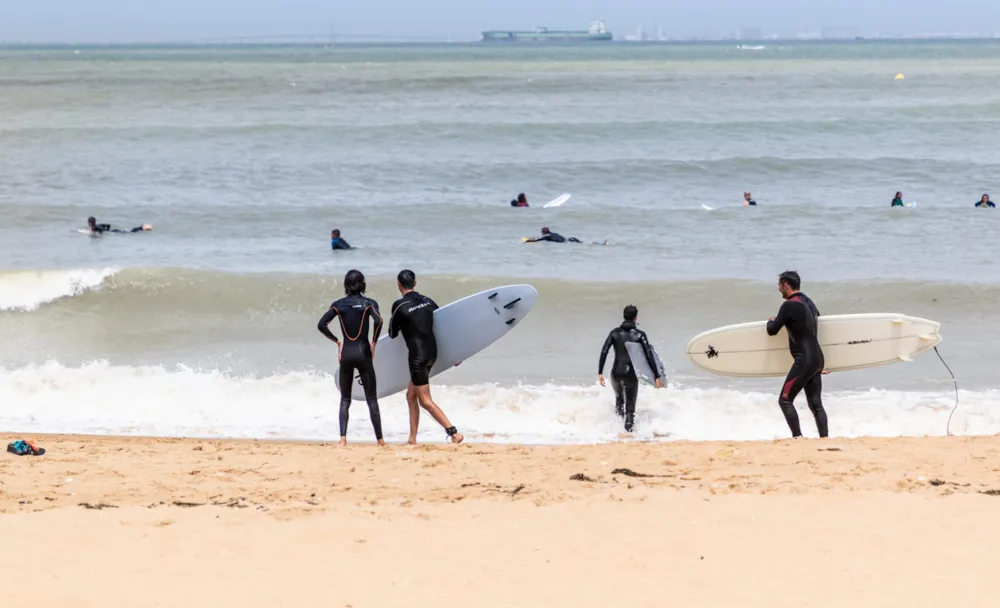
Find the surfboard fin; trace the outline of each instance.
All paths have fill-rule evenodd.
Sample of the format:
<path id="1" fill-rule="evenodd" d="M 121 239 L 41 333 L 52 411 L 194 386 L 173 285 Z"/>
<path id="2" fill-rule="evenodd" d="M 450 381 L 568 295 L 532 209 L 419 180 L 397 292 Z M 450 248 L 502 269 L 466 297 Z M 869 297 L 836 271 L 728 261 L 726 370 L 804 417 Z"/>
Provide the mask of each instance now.
<path id="1" fill-rule="evenodd" d="M 508 310 L 514 307 L 521 299 L 522 298 L 518 298 L 514 300 L 503 306 L 503 308 Z"/>
<path id="2" fill-rule="evenodd" d="M 934 336 L 930 334 L 922 334 L 917 337 L 921 340 L 928 341 L 934 340 Z"/>
<path id="3" fill-rule="evenodd" d="M 506 325 L 512 325 L 517 320 L 512 318 L 505 322 Z"/>
<path id="4" fill-rule="evenodd" d="M 492 299 L 496 297 L 498 294 L 498 292 L 494 292 L 494 293 L 488 296 L 488 299 Z"/>
<path id="5" fill-rule="evenodd" d="M 904 362 L 912 362 L 913 360 L 912 358 L 907 355 L 899 355 L 899 359 Z"/>
<path id="6" fill-rule="evenodd" d="M 894 324 L 901 324 L 905 323 L 905 320 L 900 318 L 895 318 L 897 319 L 893 319 L 892 322 Z"/>

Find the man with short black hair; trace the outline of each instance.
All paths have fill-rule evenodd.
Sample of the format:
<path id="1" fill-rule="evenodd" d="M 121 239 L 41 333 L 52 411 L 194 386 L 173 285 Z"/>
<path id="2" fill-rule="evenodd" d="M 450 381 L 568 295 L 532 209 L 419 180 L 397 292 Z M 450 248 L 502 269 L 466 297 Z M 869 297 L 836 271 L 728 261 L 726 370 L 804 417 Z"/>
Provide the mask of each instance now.
<path id="1" fill-rule="evenodd" d="M 407 346 L 410 380 L 406 396 L 410 417 L 410 429 L 408 444 L 416 445 L 420 413 L 418 405 L 422 407 L 444 428 L 452 443 L 461 443 L 464 438 L 451 423 L 443 412 L 431 398 L 429 384 L 429 374 L 437 359 L 437 345 L 433 330 L 434 311 L 439 307 L 433 300 L 415 291 L 416 279 L 412 270 L 404 269 L 398 274 L 397 285 L 402 297 L 393 304 L 388 332 L 391 338 L 395 338 L 401 331 Z"/>
<path id="2" fill-rule="evenodd" d="M 599 373 L 598 380 L 601 386 L 606 386 L 603 373 L 608 353 L 613 346 L 615 350 L 615 357 L 611 374 L 612 386 L 616 396 L 616 413 L 623 418 L 626 432 L 632 432 L 634 425 L 634 416 L 638 390 L 638 379 L 626 346 L 627 342 L 636 342 L 642 346 L 649 367 L 657 376 L 655 380 L 656 388 L 663 388 L 663 378 L 659 376 L 659 369 L 645 333 L 637 328 L 637 307 L 628 304 L 623 311 L 623 323 L 610 332 L 602 348 L 599 361 Z"/>
<path id="3" fill-rule="evenodd" d="M 828 437 L 828 423 L 821 397 L 823 372 L 825 364 L 824 355 L 818 340 L 818 323 L 819 311 L 811 299 L 800 291 L 801 279 L 796 271 L 786 271 L 779 276 L 778 287 L 785 301 L 780 308 L 777 317 L 771 317 L 765 329 L 770 336 L 777 335 L 783 327 L 787 330 L 790 354 L 795 358 L 779 397 L 779 404 L 794 438 L 802 436 L 798 416 L 793 403 L 796 397 L 804 388 L 808 405 L 814 416 L 820 437 Z"/>

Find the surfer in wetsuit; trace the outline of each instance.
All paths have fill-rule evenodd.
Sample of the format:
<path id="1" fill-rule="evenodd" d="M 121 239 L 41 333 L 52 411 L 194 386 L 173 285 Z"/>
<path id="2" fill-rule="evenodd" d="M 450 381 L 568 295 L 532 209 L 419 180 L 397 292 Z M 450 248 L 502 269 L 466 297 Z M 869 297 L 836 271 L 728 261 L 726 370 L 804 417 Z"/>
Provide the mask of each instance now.
<path id="1" fill-rule="evenodd" d="M 801 280 L 796 271 L 786 271 L 779 276 L 779 290 L 785 300 L 776 317 L 772 317 L 766 325 L 767 334 L 774 337 L 783 327 L 787 330 L 790 352 L 795 360 L 787 376 L 779 398 L 779 404 L 794 438 L 802 436 L 794 401 L 799 392 L 804 389 L 808 405 L 814 416 L 820 437 L 828 437 L 827 415 L 823 407 L 821 398 L 822 384 L 821 376 L 825 365 L 825 358 L 817 338 L 819 311 L 811 299 L 799 291 Z"/>
<path id="2" fill-rule="evenodd" d="M 995 208 L 996 205 L 990 200 L 990 196 L 987 194 L 983 194 L 980 201 L 974 207 L 987 208 Z"/>
<path id="3" fill-rule="evenodd" d="M 376 387 L 376 379 L 373 363 L 376 344 L 382 329 L 382 321 L 377 302 L 364 296 L 366 285 L 364 274 L 357 270 L 349 270 L 344 279 L 345 297 L 334 302 L 318 324 L 319 331 L 338 345 L 340 366 L 339 377 L 341 396 L 339 416 L 340 430 L 340 445 L 345 445 L 355 371 L 359 374 L 369 408 L 371 419 L 378 445 L 384 446 Z M 339 315 L 343 338 L 343 343 L 329 330 L 328 325 Z M 375 323 L 372 339 L 368 342 L 369 320 Z"/>
<path id="4" fill-rule="evenodd" d="M 347 241 L 341 237 L 341 233 L 339 229 L 334 229 L 331 233 L 331 250 L 344 250 L 351 249 L 351 247 Z"/>
<path id="5" fill-rule="evenodd" d="M 525 242 L 531 243 L 545 241 L 557 243 L 562 243 L 566 242 L 575 243 L 579 243 L 583 242 L 574 237 L 567 238 L 553 232 L 552 233 L 548 227 L 544 227 L 540 229 L 542 236 L 533 238 L 526 239 Z"/>
<path id="6" fill-rule="evenodd" d="M 93 216 L 88 218 L 88 226 L 92 233 L 97 234 L 101 234 L 105 232 L 118 233 L 134 233 L 152 230 L 152 226 L 148 224 L 144 224 L 140 226 L 127 230 L 116 229 L 112 228 L 110 224 L 98 224 Z"/>
<path id="7" fill-rule="evenodd" d="M 439 306 L 431 299 L 415 291 L 416 279 L 412 270 L 404 269 L 397 276 L 397 286 L 402 297 L 393 304 L 388 331 L 390 338 L 395 338 L 401 332 L 407 346 L 410 381 L 406 395 L 409 411 L 410 432 L 407 444 L 416 445 L 420 413 L 418 407 L 423 407 L 445 430 L 452 443 L 461 443 L 464 438 L 451 423 L 439 406 L 432 399 L 429 386 L 429 374 L 437 359 L 437 344 L 434 332 L 434 312 Z"/>
<path id="8" fill-rule="evenodd" d="M 751 196 L 751 192 L 744 192 L 744 199 L 743 206 L 757 206 L 757 204 Z"/>
<path id="9" fill-rule="evenodd" d="M 894 199 L 892 200 L 891 207 L 904 206 L 905 205 L 902 199 L 902 192 L 896 192 Z"/>
<path id="10" fill-rule="evenodd" d="M 631 432 L 634 426 L 634 415 L 638 389 L 638 380 L 625 344 L 633 341 L 642 345 L 648 365 L 656 376 L 656 388 L 662 388 L 663 380 L 659 373 L 658 367 L 645 333 L 637 328 L 637 307 L 630 305 L 625 307 L 623 314 L 624 322 L 610 332 L 602 348 L 599 363 L 599 373 L 598 380 L 601 386 L 606 386 L 603 373 L 608 353 L 613 346 L 616 353 L 611 373 L 612 386 L 616 396 L 616 413 L 623 418 L 626 432 Z"/>
<path id="11" fill-rule="evenodd" d="M 512 207 L 529 207 L 528 202 L 524 193 L 520 193 L 515 200 L 511 200 L 510 205 Z"/>

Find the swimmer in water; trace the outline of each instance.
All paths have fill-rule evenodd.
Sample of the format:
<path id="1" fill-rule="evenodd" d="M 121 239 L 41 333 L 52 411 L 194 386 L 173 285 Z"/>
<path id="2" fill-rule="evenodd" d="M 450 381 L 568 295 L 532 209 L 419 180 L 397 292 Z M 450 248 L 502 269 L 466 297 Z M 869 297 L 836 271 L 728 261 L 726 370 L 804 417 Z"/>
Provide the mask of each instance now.
<path id="1" fill-rule="evenodd" d="M 655 381 L 656 388 L 663 388 L 663 380 L 659 375 L 659 369 L 645 333 L 637 328 L 637 307 L 630 305 L 623 310 L 623 323 L 610 332 L 602 348 L 599 361 L 599 373 L 598 380 L 601 386 L 606 386 L 603 372 L 609 350 L 614 346 L 615 356 L 611 374 L 612 386 L 616 396 L 616 413 L 624 419 L 625 432 L 632 432 L 634 425 L 634 416 L 638 390 L 638 379 L 627 350 L 626 343 L 633 342 L 641 344 L 649 367 L 657 374 Z"/>
<path id="2" fill-rule="evenodd" d="M 798 416 L 794 404 L 795 397 L 804 389 L 808 405 L 814 416 L 820 438 L 828 437 L 828 419 L 821 400 L 823 370 L 825 365 L 825 358 L 817 338 L 819 311 L 811 299 L 799 291 L 801 282 L 798 274 L 794 271 L 786 271 L 779 276 L 778 289 L 785 301 L 780 308 L 777 317 L 772 317 L 766 325 L 767 335 L 774 336 L 784 327 L 788 333 L 789 348 L 794 360 L 780 394 L 779 404 L 793 437 L 802 437 Z"/>
<path id="3" fill-rule="evenodd" d="M 757 206 L 757 203 L 753 199 L 750 192 L 745 192 L 744 197 L 743 206 Z"/>
<path id="4" fill-rule="evenodd" d="M 579 243 L 583 242 L 574 237 L 567 238 L 553 232 L 552 233 L 548 227 L 544 227 L 540 230 L 542 236 L 528 239 L 524 242 L 530 243 L 546 241 L 548 242 L 561 243 L 567 242 L 572 243 Z"/>
<path id="5" fill-rule="evenodd" d="M 102 234 L 106 232 L 115 233 L 134 233 L 152 230 L 152 226 L 148 224 L 144 224 L 140 226 L 132 228 L 131 230 L 124 230 L 112 228 L 110 224 L 98 224 L 94 217 L 88 217 L 88 226 L 93 234 Z"/>
<path id="6" fill-rule="evenodd" d="M 397 276 L 397 287 L 402 297 L 393 304 L 388 331 L 390 338 L 396 338 L 401 332 L 407 346 L 410 381 L 406 395 L 409 412 L 409 433 L 408 444 L 416 445 L 420 414 L 419 407 L 423 407 L 445 430 L 448 437 L 453 443 L 461 443 L 464 438 L 431 397 L 429 383 L 430 372 L 436 362 L 438 354 L 436 339 L 434 333 L 434 312 L 439 307 L 432 299 L 415 291 L 416 283 L 415 272 L 404 268 Z"/>
<path id="7" fill-rule="evenodd" d="M 524 193 L 520 193 L 515 200 L 511 200 L 510 205 L 512 207 L 529 207 L 528 202 Z"/>
<path id="8" fill-rule="evenodd" d="M 896 192 L 894 199 L 892 200 L 891 207 L 904 206 L 905 205 L 902 199 L 903 196 L 901 192 Z"/>
<path id="9" fill-rule="evenodd" d="M 347 241 L 341 237 L 341 233 L 339 229 L 334 229 L 331 233 L 331 250 L 344 250 L 351 249 L 351 247 Z"/>
<path id="10" fill-rule="evenodd" d="M 997 206 L 990 200 L 990 196 L 987 194 L 983 194 L 980 201 L 974 207 L 981 208 L 994 208 Z"/>
<path id="11" fill-rule="evenodd" d="M 364 390 L 376 439 L 379 446 L 384 446 L 377 394 L 377 387 L 373 361 L 376 344 L 382 329 L 382 321 L 377 302 L 365 296 L 366 284 L 364 275 L 359 270 L 350 270 L 344 277 L 345 297 L 334 302 L 318 324 L 318 331 L 338 345 L 339 377 L 341 395 L 339 416 L 340 430 L 340 445 L 345 446 L 355 372 L 357 370 Z M 329 330 L 328 326 L 338 315 L 343 336 L 343 343 Z M 370 343 L 368 337 L 370 321 L 374 322 L 374 329 Z"/>

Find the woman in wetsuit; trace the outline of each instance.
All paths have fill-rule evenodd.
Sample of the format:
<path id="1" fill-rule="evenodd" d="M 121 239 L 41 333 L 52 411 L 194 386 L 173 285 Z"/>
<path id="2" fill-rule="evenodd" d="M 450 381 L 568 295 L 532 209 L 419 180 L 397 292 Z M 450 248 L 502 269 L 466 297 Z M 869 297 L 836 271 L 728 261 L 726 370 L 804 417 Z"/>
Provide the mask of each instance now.
<path id="1" fill-rule="evenodd" d="M 384 446 L 376 388 L 376 379 L 373 363 L 375 347 L 382 328 L 382 321 L 377 302 L 364 296 L 366 285 L 364 274 L 357 270 L 349 270 L 344 279 L 345 297 L 334 302 L 318 324 L 318 330 L 329 339 L 338 344 L 340 365 L 339 376 L 341 395 L 339 418 L 340 426 L 340 445 L 345 445 L 354 378 L 357 372 L 365 392 L 371 419 L 378 445 Z M 339 315 L 343 338 L 343 343 L 329 330 L 328 325 Z M 368 342 L 369 319 L 375 322 L 371 343 Z"/>

